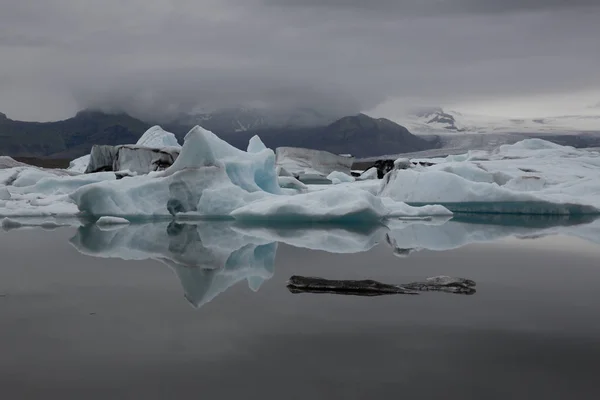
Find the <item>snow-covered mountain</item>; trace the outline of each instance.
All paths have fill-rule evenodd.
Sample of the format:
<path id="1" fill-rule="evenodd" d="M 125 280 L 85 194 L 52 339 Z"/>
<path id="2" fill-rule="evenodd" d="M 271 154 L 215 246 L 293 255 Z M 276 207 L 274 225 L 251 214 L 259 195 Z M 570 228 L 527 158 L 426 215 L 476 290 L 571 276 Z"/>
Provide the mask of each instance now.
<path id="1" fill-rule="evenodd" d="M 534 118 L 510 118 L 462 113 L 455 111 L 444 110 L 439 107 L 417 109 L 395 121 L 406 127 L 414 134 L 446 134 L 469 133 L 517 133 L 540 134 L 560 133 L 561 134 L 591 132 L 600 132 L 600 109 L 597 113 L 589 112 L 578 115 L 568 115 Z"/>
<path id="2" fill-rule="evenodd" d="M 283 128 L 304 128 L 309 127 L 324 126 L 336 120 L 339 116 L 334 116 L 326 115 L 315 110 L 307 108 L 300 108 L 292 110 L 270 110 L 255 108 L 248 108 L 241 107 L 235 108 L 220 109 L 215 111 L 181 115 L 175 120 L 179 124 L 192 126 L 198 124 L 209 130 L 222 133 L 231 133 Z"/>

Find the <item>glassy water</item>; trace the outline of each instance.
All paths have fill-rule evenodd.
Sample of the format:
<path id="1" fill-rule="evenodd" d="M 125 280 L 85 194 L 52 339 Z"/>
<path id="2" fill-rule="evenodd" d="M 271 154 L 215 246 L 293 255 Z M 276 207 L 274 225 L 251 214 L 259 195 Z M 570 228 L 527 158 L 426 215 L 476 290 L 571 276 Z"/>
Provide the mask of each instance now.
<path id="1" fill-rule="evenodd" d="M 268 227 L 231 225 L 227 223 L 168 223 L 133 225 L 105 231 L 94 225 L 45 231 L 40 229 L 18 229 L 0 233 L 0 394 L 7 399 L 52 398 L 82 399 L 137 398 L 365 399 L 405 397 L 413 399 L 597 399 L 600 395 L 596 374 L 600 351 L 600 222 L 587 220 L 496 218 L 462 219 L 447 221 L 404 221 L 387 227 Z M 400 284 L 440 275 L 469 278 L 477 282 L 477 293 L 469 296 L 445 293 L 367 297 L 326 294 L 292 294 L 285 286 L 291 275 L 314 276 L 333 279 L 367 279 Z"/>

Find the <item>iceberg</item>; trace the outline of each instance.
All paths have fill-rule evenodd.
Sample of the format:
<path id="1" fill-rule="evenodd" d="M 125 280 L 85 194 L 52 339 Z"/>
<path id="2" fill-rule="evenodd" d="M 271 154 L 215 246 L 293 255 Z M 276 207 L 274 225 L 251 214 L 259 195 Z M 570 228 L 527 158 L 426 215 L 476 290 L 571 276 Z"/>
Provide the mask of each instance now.
<path id="1" fill-rule="evenodd" d="M 136 143 L 136 145 L 144 147 L 159 149 L 172 147 L 175 148 L 181 148 L 176 137 L 173 133 L 165 131 L 163 128 L 157 125 L 148 129 L 140 138 Z"/>
<path id="2" fill-rule="evenodd" d="M 363 180 L 373 180 L 378 179 L 378 169 L 375 167 L 371 167 L 356 178 L 356 180 L 362 181 Z"/>
<path id="3" fill-rule="evenodd" d="M 276 149 L 276 161 L 277 165 L 295 176 L 304 175 L 318 175 L 324 177 L 335 171 L 341 172 L 351 176 L 351 168 L 354 161 L 354 157 L 342 156 L 324 151 L 300 148 L 288 147 L 280 147 Z"/>
<path id="4" fill-rule="evenodd" d="M 271 197 L 255 201 L 232 211 L 231 216 L 240 221 L 287 222 L 327 222 L 350 223 L 378 223 L 387 218 L 414 216 L 444 215 L 451 214 L 448 210 L 440 206 L 412 207 L 402 203 L 386 202 L 366 191 L 343 187 L 323 190 L 290 196 Z"/>
<path id="5" fill-rule="evenodd" d="M 69 164 L 68 170 L 75 172 L 81 173 L 85 173 L 87 169 L 90 162 L 90 158 L 91 158 L 90 154 L 88 154 L 83 156 L 76 159 L 72 160 Z"/>
<path id="6" fill-rule="evenodd" d="M 383 180 L 378 195 L 414 205 L 439 204 L 454 212 L 529 214 L 594 214 L 600 212 L 600 153 L 564 147 L 538 139 L 529 139 L 512 145 L 504 145 L 486 155 L 478 154 L 476 162 L 467 157 L 439 160 L 433 166 L 391 171 Z"/>
<path id="7" fill-rule="evenodd" d="M 179 148 L 154 148 L 135 145 L 122 145 L 117 147 L 112 169 L 114 171 L 129 171 L 135 174 L 147 174 L 154 171 L 160 171 L 164 170 L 172 165 L 179 154 Z"/>
<path id="8" fill-rule="evenodd" d="M 94 145 L 92 148 L 90 153 L 87 167 L 85 171 L 87 174 L 106 171 L 112 171 L 114 170 L 113 166 L 116 155 L 117 150 L 115 146 L 105 145 Z"/>
<path id="9" fill-rule="evenodd" d="M 355 178 L 350 175 L 344 173 L 339 171 L 334 171 L 327 175 L 327 179 L 328 179 L 334 184 L 353 182 L 355 181 Z"/>
<path id="10" fill-rule="evenodd" d="M 417 208 L 381 199 L 362 189 L 348 187 L 290 195 L 279 186 L 283 177 L 278 177 L 273 150 L 266 148 L 258 138 L 254 138 L 249 145 L 251 152 L 245 152 L 230 145 L 203 128 L 195 127 L 188 134 L 180 154 L 171 167 L 164 171 L 142 176 L 111 181 L 105 181 L 84 186 L 70 195 L 82 213 L 94 217 L 107 216 L 122 217 L 129 220 L 172 217 L 221 218 L 234 218 L 239 220 L 316 221 L 326 222 L 335 221 L 379 223 L 383 218 L 411 215 L 449 214 L 448 210 L 438 206 Z M 290 181 L 294 193 L 304 187 Z"/>
<path id="11" fill-rule="evenodd" d="M 120 225 L 127 224 L 131 223 L 126 219 L 117 217 L 111 217 L 106 216 L 99 218 L 96 222 L 97 225 Z"/>
<path id="12" fill-rule="evenodd" d="M 145 132 L 135 144 L 113 146 L 107 145 L 93 145 L 90 154 L 71 161 L 69 170 L 78 172 L 93 173 L 103 171 L 123 171 L 127 170 L 137 174 L 146 174 L 152 171 L 164 170 L 172 164 L 179 154 L 181 148 L 174 134 L 164 130 L 159 126 L 153 126 Z"/>
<path id="13" fill-rule="evenodd" d="M 195 127 L 187 135 L 180 155 L 167 170 L 149 175 L 89 185 L 85 186 L 71 194 L 71 198 L 78 206 L 81 212 L 91 216 L 113 216 L 129 218 L 168 217 L 179 214 L 186 214 L 201 217 L 228 217 L 233 210 L 254 200 L 281 193 L 275 169 L 275 156 L 271 150 L 265 149 L 257 153 L 248 153 L 232 147 L 212 133 L 199 127 Z"/>

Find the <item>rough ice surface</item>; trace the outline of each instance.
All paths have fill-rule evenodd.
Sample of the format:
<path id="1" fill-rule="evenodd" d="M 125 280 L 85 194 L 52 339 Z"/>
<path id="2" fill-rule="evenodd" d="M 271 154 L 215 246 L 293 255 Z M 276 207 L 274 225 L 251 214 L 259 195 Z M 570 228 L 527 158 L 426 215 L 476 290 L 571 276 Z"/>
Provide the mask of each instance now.
<path id="1" fill-rule="evenodd" d="M 371 222 L 380 220 L 390 214 L 389 210 L 385 207 L 380 199 L 364 191 L 353 191 L 346 189 L 331 188 L 323 191 L 314 192 L 292 196 L 283 196 L 256 201 L 235 210 L 230 214 L 237 220 L 272 220 L 276 218 L 280 221 L 322 221 L 332 222 L 336 221 L 353 222 Z"/>
<path id="2" fill-rule="evenodd" d="M 359 181 L 368 180 L 373 180 L 378 179 L 378 171 L 376 167 L 373 167 L 365 171 L 359 176 L 355 179 Z"/>
<path id="3" fill-rule="evenodd" d="M 188 133 L 180 155 L 172 166 L 165 171 L 146 176 L 124 179 L 112 182 L 104 182 L 82 188 L 71 195 L 81 211 L 94 216 L 149 217 L 162 217 L 181 214 L 209 217 L 226 217 L 235 209 L 252 201 L 267 196 L 281 193 L 275 170 L 275 156 L 271 150 L 265 149 L 257 153 L 247 153 L 231 146 L 209 131 L 196 127 Z"/>
<path id="4" fill-rule="evenodd" d="M 600 212 L 600 153 L 558 145 L 538 139 L 528 139 L 513 145 L 503 145 L 488 153 L 478 152 L 476 162 L 471 155 L 434 160 L 436 165 L 405 170 L 394 170 L 383 180 L 379 195 L 416 205 L 429 204 L 440 204 L 455 212 L 511 213 L 526 214 L 575 214 L 596 213 Z"/>
<path id="5" fill-rule="evenodd" d="M 293 189 L 299 192 L 303 192 L 308 190 L 308 189 L 307 185 L 306 185 L 295 178 L 290 176 L 279 176 L 278 179 L 279 184 L 281 188 L 288 189 Z"/>
<path id="6" fill-rule="evenodd" d="M 92 173 L 104 171 L 114 171 L 113 166 L 116 155 L 117 150 L 116 146 L 104 145 L 93 145 L 92 148 L 89 156 L 90 156 L 87 167 L 84 173 Z"/>
<path id="7" fill-rule="evenodd" d="M 181 148 L 174 134 L 164 130 L 159 126 L 153 126 L 145 132 L 135 144 L 114 146 L 104 145 L 93 145 L 90 154 L 71 161 L 69 168 L 70 171 L 92 173 L 102 171 L 119 171 L 128 170 L 138 174 L 146 174 L 152 171 L 162 170 L 171 165 L 177 157 Z"/>
<path id="8" fill-rule="evenodd" d="M 91 156 L 88 154 L 71 161 L 69 165 L 68 170 L 75 172 L 81 173 L 85 173 L 89 164 Z"/>
<path id="9" fill-rule="evenodd" d="M 266 222 L 305 221 L 347 223 L 377 223 L 390 218 L 420 218 L 461 212 L 519 214 L 583 214 L 598 213 L 600 209 L 600 153 L 561 146 L 535 139 L 501 147 L 487 152 L 479 151 L 460 156 L 432 159 L 420 164 L 413 161 L 407 169 L 394 168 L 381 180 L 362 180 L 333 184 L 319 172 L 314 174 L 316 184 L 307 184 L 288 175 L 287 166 L 276 165 L 275 154 L 256 137 L 251 140 L 247 152 L 234 148 L 210 132 L 197 126 L 189 132 L 179 155 L 168 169 L 147 174 L 103 172 L 81 174 L 74 171 L 46 169 L 20 164 L 5 158 L 6 169 L 0 168 L 0 217 L 71 217 L 80 215 L 121 217 L 132 221 L 161 218 L 223 218 Z M 103 158 L 118 157 L 114 151 L 100 146 L 96 152 L 97 164 L 103 164 Z M 174 147 L 155 149 L 144 147 L 151 154 L 168 154 Z M 136 146 L 122 146 L 127 150 Z M 334 173 L 331 178 L 342 175 Z"/>
<path id="10" fill-rule="evenodd" d="M 355 182 L 355 178 L 343 172 L 338 171 L 334 171 L 327 175 L 327 179 L 331 180 L 332 183 L 335 184 L 351 182 Z"/>
<path id="11" fill-rule="evenodd" d="M 6 156 L 0 156 L 0 170 L 3 169 L 13 168 L 18 167 L 30 167 L 28 164 L 14 160 L 13 158 Z"/>
<path id="12" fill-rule="evenodd" d="M 259 137 L 259 136 L 255 135 L 250 139 L 249 144 L 247 148 L 247 152 L 250 153 L 258 153 L 266 149 L 268 149 L 267 148 Z"/>
<path id="13" fill-rule="evenodd" d="M 127 220 L 128 219 L 117 217 L 104 216 L 99 218 L 96 222 L 97 225 L 111 225 L 128 224 L 131 222 Z"/>
<path id="14" fill-rule="evenodd" d="M 157 125 L 148 129 L 140 138 L 136 143 L 136 145 L 145 147 L 154 148 L 165 148 L 172 147 L 179 148 L 181 147 L 176 138 L 174 134 L 166 131 Z"/>
<path id="15" fill-rule="evenodd" d="M 179 154 L 180 148 L 176 147 L 154 148 L 138 146 L 138 145 L 125 145 L 117 147 L 115 158 L 113 162 L 113 171 L 130 171 L 136 174 L 147 174 L 150 172 L 163 170 L 171 166 Z"/>
<path id="16" fill-rule="evenodd" d="M 335 171 L 342 172 L 351 176 L 351 167 L 354 161 L 354 157 L 341 156 L 324 151 L 300 148 L 286 147 L 280 147 L 276 149 L 277 161 L 277 166 L 284 168 L 287 171 L 297 176 L 301 174 L 305 174 L 318 175 L 324 177 Z"/>

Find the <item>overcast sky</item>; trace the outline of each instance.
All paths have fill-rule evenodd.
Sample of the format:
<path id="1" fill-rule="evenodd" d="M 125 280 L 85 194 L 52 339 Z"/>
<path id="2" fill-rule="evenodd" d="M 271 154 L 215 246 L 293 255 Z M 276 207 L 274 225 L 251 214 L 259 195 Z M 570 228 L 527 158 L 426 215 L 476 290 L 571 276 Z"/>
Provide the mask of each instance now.
<path id="1" fill-rule="evenodd" d="M 393 117 L 406 107 L 432 105 L 474 112 L 515 116 L 559 114 L 572 109 L 598 110 L 600 94 L 600 0 L 190 0 L 3 0 L 0 9 L 0 111 L 15 119 L 44 120 L 67 118 L 83 107 L 103 107 L 143 115 L 188 112 L 198 107 L 211 108 L 241 105 L 264 105 L 282 107 L 306 106 L 329 112 L 348 114 L 366 110 Z"/>

